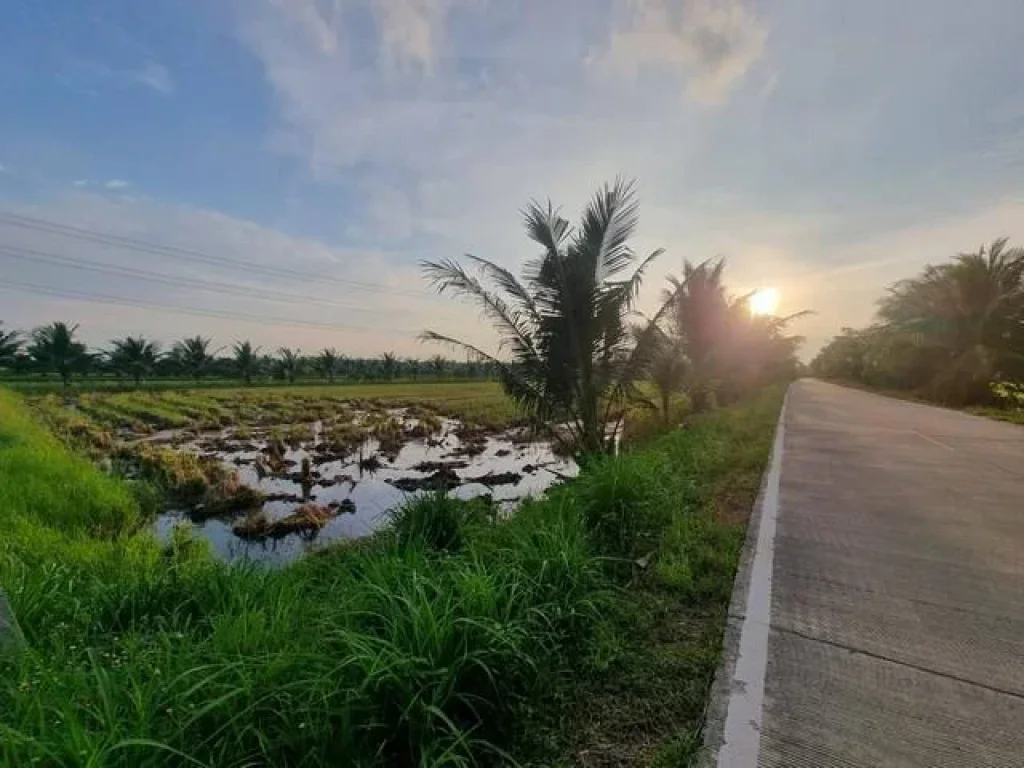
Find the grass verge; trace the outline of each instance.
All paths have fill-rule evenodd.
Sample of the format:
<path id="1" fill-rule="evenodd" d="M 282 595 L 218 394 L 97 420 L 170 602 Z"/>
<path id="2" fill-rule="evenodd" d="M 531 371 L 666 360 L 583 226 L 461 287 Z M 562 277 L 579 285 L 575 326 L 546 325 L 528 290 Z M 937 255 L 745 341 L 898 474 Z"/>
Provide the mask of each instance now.
<path id="1" fill-rule="evenodd" d="M 685 764 L 699 739 L 701 711 L 713 670 L 745 518 L 767 455 L 782 392 L 772 391 L 742 407 L 716 413 L 617 458 L 604 459 L 544 500 L 526 503 L 505 522 L 485 507 L 429 497 L 402 511 L 393 530 L 273 572 L 219 563 L 185 534 L 164 549 L 138 528 L 143 516 L 129 487 L 95 472 L 87 462 L 69 454 L 31 419 L 15 396 L 0 395 L 0 495 L 7 534 L 0 542 L 0 578 L 29 641 L 28 651 L 0 663 L 0 765 L 95 766 L 432 766 L 509 764 L 564 765 Z"/>

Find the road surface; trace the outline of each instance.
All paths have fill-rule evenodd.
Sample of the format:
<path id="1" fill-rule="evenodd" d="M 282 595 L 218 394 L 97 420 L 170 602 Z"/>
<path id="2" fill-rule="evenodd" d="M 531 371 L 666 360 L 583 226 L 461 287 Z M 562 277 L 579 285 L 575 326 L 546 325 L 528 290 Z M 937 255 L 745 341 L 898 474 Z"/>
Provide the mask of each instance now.
<path id="1" fill-rule="evenodd" d="M 763 500 L 754 521 L 732 606 L 717 724 L 714 706 L 709 727 L 709 765 L 732 768 L 871 768 L 1024 767 L 1024 428 L 804 379 L 791 387 Z"/>

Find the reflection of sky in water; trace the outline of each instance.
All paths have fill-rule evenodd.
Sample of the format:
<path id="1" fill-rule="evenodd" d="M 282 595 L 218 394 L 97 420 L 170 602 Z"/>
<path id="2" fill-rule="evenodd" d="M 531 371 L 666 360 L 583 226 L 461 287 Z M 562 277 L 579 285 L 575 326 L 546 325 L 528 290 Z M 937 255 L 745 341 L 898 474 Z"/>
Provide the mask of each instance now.
<path id="1" fill-rule="evenodd" d="M 463 461 L 469 466 L 455 469 L 460 478 L 514 472 L 522 476 L 518 483 L 488 487 L 481 483 L 467 483 L 452 490 L 451 495 L 466 499 L 490 493 L 496 501 L 512 506 L 516 500 L 540 495 L 561 476 L 575 476 L 576 468 L 572 460 L 555 457 L 547 443 L 530 442 L 517 444 L 511 432 L 488 436 L 484 452 L 472 457 L 449 455 L 459 449 L 461 441 L 454 433 L 460 422 L 446 418 L 433 446 L 424 439 L 416 439 L 405 444 L 392 462 L 380 455 L 382 467 L 374 473 L 360 472 L 359 458 L 372 456 L 378 449 L 376 440 L 369 440 L 343 459 L 312 465 L 325 480 L 342 474 L 351 477 L 355 484 L 345 481 L 327 487 L 313 486 L 310 500 L 322 505 L 349 499 L 356 505 L 355 513 L 343 513 L 332 519 L 312 537 L 296 534 L 260 542 L 240 540 L 232 531 L 233 520 L 213 519 L 192 525 L 196 534 L 208 540 L 217 555 L 230 560 L 246 558 L 271 563 L 283 563 L 337 540 L 365 536 L 386 523 L 389 511 L 414 495 L 393 486 L 388 480 L 428 477 L 432 473 L 415 471 L 412 467 L 422 462 Z M 262 454 L 258 451 L 228 451 L 216 452 L 219 457 L 237 470 L 241 481 L 268 494 L 283 493 L 302 495 L 301 485 L 286 478 L 267 477 L 260 479 L 252 465 L 235 466 L 233 459 L 254 459 Z M 167 538 L 176 523 L 189 520 L 183 512 L 168 512 L 157 519 L 154 529 L 161 538 Z M 262 509 L 274 520 L 292 512 L 299 505 L 289 501 L 268 501 Z M 314 458 L 316 454 L 304 449 L 288 450 L 284 458 L 296 462 L 288 471 L 297 471 L 304 457 Z M 182 450 L 201 451 L 203 442 L 212 436 L 206 436 L 180 446 Z M 263 439 L 255 439 L 247 442 L 263 447 Z M 230 439 L 231 431 L 226 430 L 222 435 Z M 527 473 L 522 469 L 533 466 L 535 470 Z"/>

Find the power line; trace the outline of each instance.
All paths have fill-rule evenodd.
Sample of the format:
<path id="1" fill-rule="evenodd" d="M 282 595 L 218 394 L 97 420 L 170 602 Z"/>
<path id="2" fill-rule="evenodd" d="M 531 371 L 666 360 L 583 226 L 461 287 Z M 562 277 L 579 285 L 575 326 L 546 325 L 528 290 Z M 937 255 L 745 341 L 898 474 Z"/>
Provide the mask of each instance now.
<path id="1" fill-rule="evenodd" d="M 423 298 L 424 293 L 393 289 L 383 285 L 334 277 L 284 268 L 250 263 L 239 259 L 213 255 L 191 249 L 154 243 L 149 241 L 102 232 L 29 216 L 0 212 L 0 222 L 13 226 L 79 240 L 112 246 L 134 251 L 174 257 L 219 266 L 226 266 L 281 277 L 338 284 L 351 289 L 400 296 Z"/>
<path id="2" fill-rule="evenodd" d="M 74 269 L 118 276 L 124 276 L 150 282 L 196 288 L 205 291 L 266 299 L 271 301 L 294 302 L 305 304 L 312 303 L 350 311 L 377 314 L 394 314 L 403 310 L 384 310 L 340 304 L 330 300 L 305 294 L 294 294 L 257 288 L 252 288 L 216 282 L 149 272 L 132 268 L 85 261 L 30 248 L 0 246 L 0 255 L 31 262 L 49 263 Z"/>
<path id="3" fill-rule="evenodd" d="M 57 289 L 26 282 L 0 279 L 0 289 L 7 287 L 30 293 L 102 303 L 168 311 L 203 316 L 236 319 L 272 325 L 289 325 L 330 330 L 352 330 L 386 332 L 403 335 L 411 331 L 391 328 L 341 324 L 332 324 L 263 315 L 258 315 L 225 310 L 202 309 L 177 305 L 81 291 Z"/>

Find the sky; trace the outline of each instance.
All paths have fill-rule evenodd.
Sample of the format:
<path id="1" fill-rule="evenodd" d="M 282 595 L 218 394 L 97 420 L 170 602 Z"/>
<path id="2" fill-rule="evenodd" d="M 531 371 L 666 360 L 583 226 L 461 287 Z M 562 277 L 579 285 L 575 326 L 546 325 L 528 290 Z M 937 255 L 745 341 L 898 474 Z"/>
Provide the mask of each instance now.
<path id="1" fill-rule="evenodd" d="M 600 184 L 621 176 L 637 178 L 641 202 L 636 252 L 666 249 L 644 283 L 640 309 L 653 310 L 668 274 L 679 274 L 684 263 L 725 256 L 727 283 L 735 294 L 770 285 L 781 293 L 780 313 L 815 311 L 792 325 L 810 355 L 843 326 L 867 324 L 887 284 L 1001 236 L 1024 245 L 1024 70 L 1019 53 L 1024 4 L 1016 0 L 858 0 L 171 0 L 11 0 L 0 11 L 0 317 L 5 327 L 28 328 L 58 319 L 79 323 L 85 340 L 100 347 L 110 338 L 142 333 L 169 343 L 188 334 L 213 335 L 217 347 L 248 338 L 265 349 L 334 347 L 348 354 L 432 355 L 415 337 L 427 327 L 494 350 L 495 337 L 473 308 L 431 293 L 417 262 L 474 253 L 516 270 L 537 252 L 523 232 L 519 211 L 530 199 L 551 200 L 574 220 Z"/>

